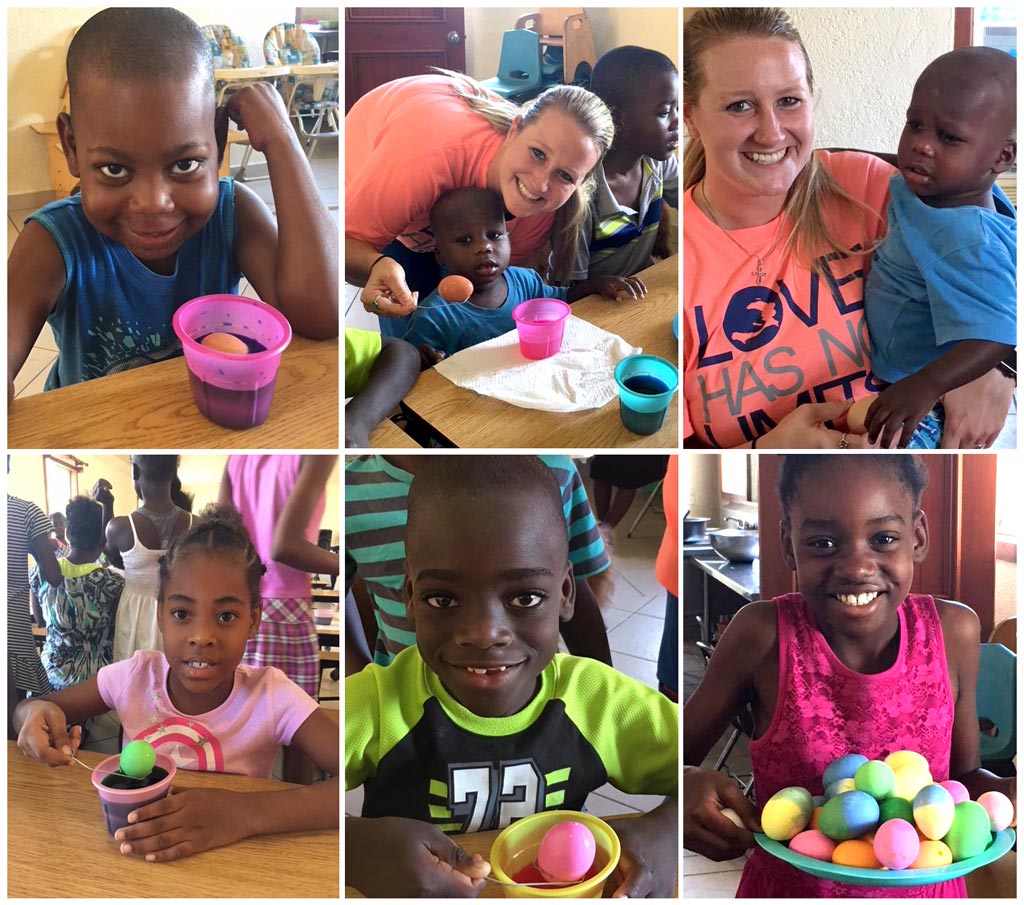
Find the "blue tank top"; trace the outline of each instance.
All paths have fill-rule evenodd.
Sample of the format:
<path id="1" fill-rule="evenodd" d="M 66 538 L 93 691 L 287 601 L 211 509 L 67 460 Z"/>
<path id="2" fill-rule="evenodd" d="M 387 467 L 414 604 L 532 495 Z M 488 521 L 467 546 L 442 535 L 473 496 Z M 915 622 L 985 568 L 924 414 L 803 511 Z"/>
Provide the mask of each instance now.
<path id="1" fill-rule="evenodd" d="M 175 272 L 168 276 L 155 274 L 122 245 L 98 232 L 86 219 L 79 195 L 48 204 L 27 218 L 38 222 L 54 237 L 66 266 L 66 283 L 49 318 L 60 351 L 44 387 L 49 390 L 181 355 L 181 345 L 172 328 L 172 314 L 186 301 L 206 294 L 235 293 L 241 274 L 233 253 L 236 231 L 233 178 L 221 178 L 217 209 L 201 231 L 188 239 L 178 252 Z"/>

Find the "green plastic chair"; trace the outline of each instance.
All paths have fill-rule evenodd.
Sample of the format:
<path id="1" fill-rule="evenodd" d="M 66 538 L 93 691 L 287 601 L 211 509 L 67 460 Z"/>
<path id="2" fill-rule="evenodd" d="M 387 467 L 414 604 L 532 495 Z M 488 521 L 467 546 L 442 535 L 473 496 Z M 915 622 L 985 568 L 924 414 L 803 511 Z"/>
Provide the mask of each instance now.
<path id="1" fill-rule="evenodd" d="M 977 711 L 980 725 L 980 752 L 982 764 L 1012 760 L 1016 752 L 1016 655 L 1002 644 L 992 644 L 982 643 L 976 697 Z"/>

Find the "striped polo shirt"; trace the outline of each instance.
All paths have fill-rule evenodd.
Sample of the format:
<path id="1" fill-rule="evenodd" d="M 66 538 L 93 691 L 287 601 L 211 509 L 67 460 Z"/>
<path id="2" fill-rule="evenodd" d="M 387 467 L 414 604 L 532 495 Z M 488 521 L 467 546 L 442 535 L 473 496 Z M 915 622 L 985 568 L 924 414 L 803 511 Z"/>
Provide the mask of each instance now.
<path id="1" fill-rule="evenodd" d="M 359 578 L 363 579 L 373 601 L 379 631 L 373 661 L 385 666 L 402 650 L 415 644 L 414 624 L 407 616 L 402 591 L 404 573 L 407 496 L 413 475 L 388 463 L 382 456 L 364 456 L 350 460 L 346 466 L 345 513 L 346 550 L 357 563 Z M 576 579 L 587 578 L 608 569 L 610 563 L 588 502 L 586 491 L 576 467 L 567 456 L 541 455 L 540 459 L 555 473 L 560 486 L 569 542 L 569 559 Z"/>

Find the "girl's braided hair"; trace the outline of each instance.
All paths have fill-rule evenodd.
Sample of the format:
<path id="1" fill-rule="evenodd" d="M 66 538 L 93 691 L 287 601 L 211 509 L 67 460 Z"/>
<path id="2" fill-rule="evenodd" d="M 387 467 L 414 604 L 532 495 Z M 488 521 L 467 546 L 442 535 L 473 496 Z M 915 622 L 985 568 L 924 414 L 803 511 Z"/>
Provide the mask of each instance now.
<path id="1" fill-rule="evenodd" d="M 169 575 L 179 560 L 197 552 L 202 553 L 235 554 L 244 566 L 252 608 L 261 606 L 260 582 L 266 570 L 244 525 L 240 514 L 234 507 L 210 504 L 199 515 L 199 520 L 187 531 L 172 541 L 168 550 L 159 560 L 159 584 L 158 599 L 163 600 Z"/>

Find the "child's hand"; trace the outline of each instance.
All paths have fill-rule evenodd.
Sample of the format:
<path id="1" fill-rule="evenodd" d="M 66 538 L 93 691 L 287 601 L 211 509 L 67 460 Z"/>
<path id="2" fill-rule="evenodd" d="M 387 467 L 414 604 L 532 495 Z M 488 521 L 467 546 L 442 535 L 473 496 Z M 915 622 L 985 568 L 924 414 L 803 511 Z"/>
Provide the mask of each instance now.
<path id="1" fill-rule="evenodd" d="M 211 789 L 188 789 L 180 792 L 172 789 L 169 795 L 160 801 L 142 807 L 128 815 L 130 826 L 117 831 L 114 839 L 120 843 L 120 853 L 142 855 L 148 861 L 155 862 L 176 860 L 189 855 L 230 844 L 247 836 L 245 819 L 239 815 L 246 796 L 242 793 Z"/>
<path id="2" fill-rule="evenodd" d="M 587 279 L 572 286 L 567 295 L 567 301 L 571 303 L 590 294 L 599 294 L 614 300 L 625 301 L 644 297 L 647 291 L 644 283 L 637 277 L 600 276 Z"/>
<path id="3" fill-rule="evenodd" d="M 246 131 L 249 143 L 255 151 L 265 153 L 275 139 L 285 136 L 291 141 L 295 136 L 283 101 L 277 90 L 270 84 L 263 82 L 257 82 L 246 86 L 230 95 L 225 106 L 228 116 L 237 123 L 240 129 Z"/>
<path id="4" fill-rule="evenodd" d="M 614 827 L 621 844 L 621 858 L 612 876 L 619 883 L 613 897 L 644 898 L 669 898 L 673 896 L 678 869 L 677 830 L 678 823 L 677 803 L 674 799 L 640 817 L 616 821 Z"/>
<path id="5" fill-rule="evenodd" d="M 346 823 L 346 885 L 356 888 L 367 897 L 430 898 L 475 897 L 482 891 L 485 885 L 483 878 L 490 873 L 490 865 L 478 854 L 471 856 L 437 828 L 427 823 L 407 818 L 349 818 Z"/>
<path id="6" fill-rule="evenodd" d="M 66 715 L 61 708 L 49 701 L 30 701 L 19 705 L 23 721 L 17 742 L 18 746 L 25 754 L 52 766 L 68 765 L 77 753 L 82 740 L 82 727 L 77 725 L 68 732 Z"/>
<path id="7" fill-rule="evenodd" d="M 432 347 L 425 343 L 418 346 L 421 358 L 421 370 L 426 370 L 430 368 L 444 360 L 446 356 L 445 352 Z"/>
<path id="8" fill-rule="evenodd" d="M 684 847 L 717 862 L 738 858 L 755 845 L 752 832 L 761 832 L 759 816 L 751 803 L 743 794 L 735 782 L 719 771 L 696 767 L 684 767 L 683 789 Z M 744 827 L 738 827 L 720 811 L 727 807 L 732 808 L 743 821 Z"/>
<path id="9" fill-rule="evenodd" d="M 92 489 L 92 498 L 97 501 L 106 506 L 113 507 L 115 500 L 112 490 L 112 484 L 105 479 L 101 478 L 97 480 Z"/>
<path id="10" fill-rule="evenodd" d="M 894 438 L 899 437 L 899 447 L 906 448 L 917 426 L 938 401 L 939 391 L 919 372 L 898 381 L 881 392 L 872 404 L 864 421 L 869 440 L 873 443 L 881 437 L 881 448 L 889 448 Z"/>

